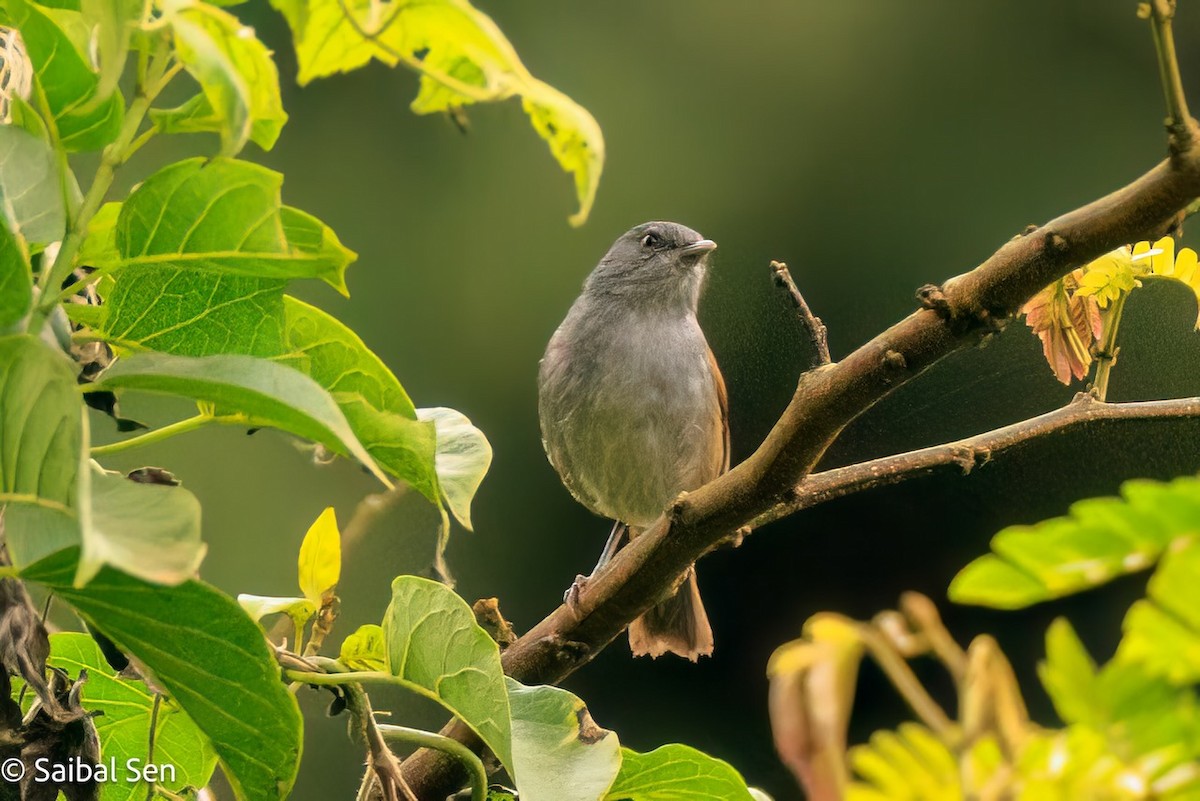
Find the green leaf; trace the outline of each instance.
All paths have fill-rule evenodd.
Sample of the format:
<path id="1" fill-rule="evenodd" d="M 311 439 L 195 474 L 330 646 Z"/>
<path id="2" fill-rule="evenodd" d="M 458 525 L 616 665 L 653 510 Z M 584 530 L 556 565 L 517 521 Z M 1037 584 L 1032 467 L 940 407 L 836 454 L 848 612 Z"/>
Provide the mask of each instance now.
<path id="1" fill-rule="evenodd" d="M 1138 480 L 1123 484 L 1120 498 L 1089 499 L 1072 504 L 1069 517 L 1055 518 L 1033 526 L 1015 526 L 1002 530 L 991 540 L 993 553 L 976 559 L 956 576 L 950 587 L 950 596 L 954 601 L 1011 609 L 1093 588 L 1120 576 L 1151 567 L 1173 540 L 1200 530 L 1200 479 L 1186 476 L 1168 484 Z"/>
<path id="2" fill-rule="evenodd" d="M 0 219 L 0 331 L 10 328 L 23 319 L 32 304 L 32 275 L 27 252 L 22 241 L 9 232 L 4 222 Z"/>
<path id="3" fill-rule="evenodd" d="M 440 703 L 472 728 L 506 766 L 514 766 L 509 702 L 498 646 L 477 623 L 470 608 L 462 598 L 440 583 L 415 576 L 400 576 L 393 581 L 391 601 L 387 608 L 383 623 L 387 644 L 389 671 L 406 686 Z"/>
<path id="4" fill-rule="evenodd" d="M 251 618 L 258 622 L 267 616 L 275 614 L 287 614 L 293 621 L 294 631 L 293 650 L 300 651 L 303 638 L 303 627 L 318 610 L 316 605 L 306 598 L 260 596 L 239 593 L 236 600 Z"/>
<path id="5" fill-rule="evenodd" d="M 136 577 L 158 584 L 178 584 L 195 576 L 207 548 L 201 541 L 200 520 L 200 505 L 194 495 L 182 487 L 137 483 L 117 473 L 109 473 L 93 464 L 85 487 L 81 480 L 81 505 L 87 503 L 90 513 L 84 519 L 82 530 L 82 551 L 76 583 L 81 586 L 91 580 L 104 564 L 108 564 Z"/>
<path id="6" fill-rule="evenodd" d="M 394 0 L 377 4 L 363 0 L 272 0 L 272 5 L 284 15 L 292 31 L 299 64 L 298 81 L 303 85 L 314 79 L 360 68 L 374 59 L 392 66 L 402 63 L 421 73 L 420 90 L 411 107 L 418 114 L 443 112 L 479 102 L 496 102 L 519 96 L 535 130 L 549 144 L 552 154 L 563 168 L 574 175 L 580 210 L 569 219 L 573 225 L 583 224 L 590 212 L 604 163 L 605 149 L 602 135 L 594 117 L 564 94 L 531 76 L 495 22 L 465 0 Z"/>
<path id="7" fill-rule="evenodd" d="M 61 177 L 55 155 L 47 143 L 25 130 L 14 126 L 0 126 L 0 207 L 8 230 L 30 244 L 44 244 L 61 240 L 64 236 L 66 215 L 61 189 Z"/>
<path id="8" fill-rule="evenodd" d="M 386 636 L 381 626 L 371 624 L 361 626 L 344 640 L 340 647 L 339 660 L 352 670 L 375 671 L 387 671 L 387 653 Z"/>
<path id="9" fill-rule="evenodd" d="M 507 677 L 508 696 L 512 719 L 513 772 L 519 796 L 524 801 L 594 801 L 603 797 L 616 778 L 621 765 L 621 751 L 617 734 L 596 725 L 583 702 L 568 691 L 549 686 L 529 687 Z"/>
<path id="10" fill-rule="evenodd" d="M 99 64 L 99 78 L 93 102 L 105 101 L 116 90 L 118 82 L 123 72 L 129 52 L 133 32 L 146 13 L 146 0 L 81 0 L 80 7 L 84 20 L 95 33 L 96 48 Z"/>
<path id="11" fill-rule="evenodd" d="M 76 380 L 67 357 L 34 337 L 22 335 L 0 337 L 0 503 L 5 507 L 5 532 L 11 556 L 19 567 L 50 552 L 44 549 L 62 547 L 77 541 L 78 533 L 74 522 L 75 482 L 83 445 L 82 410 L 76 389 Z"/>
<path id="12" fill-rule="evenodd" d="M 1064 618 L 1058 618 L 1051 625 L 1046 634 L 1046 660 L 1038 666 L 1038 675 L 1060 718 L 1067 723 L 1095 723 L 1100 702 L 1097 671 L 1096 665 L 1075 632 L 1069 621 Z"/>
<path id="13" fill-rule="evenodd" d="M 605 798 L 609 801 L 753 801 L 743 778 L 731 765 L 685 745 L 671 743 L 643 755 L 628 749 L 622 749 L 622 764 L 616 780 Z"/>
<path id="14" fill-rule="evenodd" d="M 1200 682 L 1200 546 L 1195 538 L 1180 542 L 1165 556 L 1148 585 L 1147 598 L 1133 603 L 1123 623 L 1124 636 L 1118 651 L 1118 659 L 1139 664 L 1150 674 L 1164 677 L 1176 686 Z"/>
<path id="15" fill-rule="evenodd" d="M 362 443 L 382 467 L 407 482 L 433 503 L 439 503 L 439 488 L 435 462 L 436 437 L 434 424 L 418 420 L 411 400 L 395 376 L 353 331 L 325 312 L 286 295 L 283 301 L 289 347 L 281 356 L 329 390 Z"/>
<path id="16" fill-rule="evenodd" d="M 99 150 L 116 138 L 123 121 L 124 101 L 119 92 L 113 91 L 104 101 L 99 101 L 100 77 L 92 71 L 88 60 L 69 34 L 71 27 L 86 32 L 87 26 L 78 10 L 53 9 L 53 20 L 44 8 L 26 0 L 8 0 L 6 10 L 13 24 L 20 30 L 39 83 L 45 94 L 63 147 L 70 152 Z M 54 191 L 61 191 L 55 182 Z"/>
<path id="17" fill-rule="evenodd" d="M 208 109 L 192 109 L 186 115 L 194 122 L 203 118 L 219 120 L 223 155 L 236 155 L 250 139 L 267 151 L 272 148 L 287 118 L 282 106 L 278 74 L 269 50 L 256 38 L 253 29 L 244 26 L 236 17 L 208 3 L 195 0 L 166 0 L 164 10 L 174 35 L 177 58 L 201 86 Z"/>
<path id="18" fill-rule="evenodd" d="M 93 386 L 97 389 L 130 389 L 178 395 L 212 403 L 223 409 L 234 409 L 247 416 L 247 425 L 272 426 L 325 445 L 335 451 L 352 455 L 387 486 L 390 482 L 358 440 L 341 411 L 325 389 L 301 372 L 289 367 L 259 358 L 234 355 L 187 357 L 145 352 L 123 358 L 107 370 Z"/>
<path id="19" fill-rule="evenodd" d="M 356 255 L 342 246 L 330 229 L 313 217 L 283 206 L 280 198 L 283 175 L 247 162 L 225 159 L 189 159 L 163 168 L 144 182 L 121 206 L 114 231 L 115 261 L 93 264 L 111 271 L 136 266 L 184 268 L 268 279 L 318 278 L 346 295 L 344 272 Z"/>
<path id="20" fill-rule="evenodd" d="M 295 780 L 302 746 L 302 720 L 295 700 L 280 680 L 280 671 L 261 631 L 230 598 L 198 580 L 171 587 L 148 584 L 106 566 L 83 591 L 73 586 L 78 553 L 72 549 L 54 555 L 23 571 L 23 578 L 45 585 L 73 607 L 89 623 L 149 669 L 156 680 L 211 741 L 239 798 L 249 801 L 263 801 L 287 798 Z"/>
<path id="21" fill-rule="evenodd" d="M 209 782 L 216 765 L 216 757 L 211 744 L 188 716 L 169 699 L 162 699 L 156 721 L 152 760 L 148 748 L 151 724 L 154 719 L 154 696 L 144 683 L 118 676 L 107 663 L 95 641 L 89 635 L 73 632 L 50 634 L 51 653 L 48 663 L 76 678 L 86 669 L 88 676 L 81 693 L 85 710 L 100 713 L 94 718 L 103 760 L 115 759 L 120 772 L 116 781 L 105 782 L 100 788 L 100 801 L 140 801 L 147 797 L 148 785 L 143 779 L 133 783 L 124 769 L 129 759 L 137 759 L 142 767 L 148 762 L 174 766 L 175 776 L 157 783 L 178 794 L 187 787 L 203 787 Z"/>
<path id="22" fill-rule="evenodd" d="M 474 426 L 466 416 L 452 409 L 438 407 L 417 410 L 418 419 L 433 423 L 436 428 L 436 453 L 435 460 L 438 482 L 447 505 L 462 525 L 470 531 L 472 527 L 470 513 L 471 502 L 492 461 L 492 449 L 483 432 Z"/>

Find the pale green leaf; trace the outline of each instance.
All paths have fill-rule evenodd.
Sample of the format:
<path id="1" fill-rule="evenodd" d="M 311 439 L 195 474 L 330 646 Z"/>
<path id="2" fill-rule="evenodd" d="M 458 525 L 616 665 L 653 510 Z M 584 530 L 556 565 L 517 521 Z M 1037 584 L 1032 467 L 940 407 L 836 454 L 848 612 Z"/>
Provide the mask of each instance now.
<path id="1" fill-rule="evenodd" d="M 66 671 L 73 679 L 86 669 L 88 678 L 82 689 L 82 704 L 88 712 L 99 713 L 94 719 L 103 761 L 115 759 L 119 773 L 117 780 L 105 782 L 100 788 L 100 801 L 144 801 L 150 788 L 144 779 L 135 782 L 125 768 L 129 759 L 137 759 L 139 767 L 149 763 L 173 766 L 174 778 L 163 778 L 157 784 L 178 794 L 188 787 L 202 787 L 208 783 L 216 766 L 216 758 L 211 744 L 187 715 L 170 699 L 162 699 L 156 716 L 154 712 L 154 695 L 143 682 L 118 676 L 108 664 L 94 640 L 89 635 L 72 632 L 58 632 L 50 635 L 51 651 L 49 665 Z M 155 720 L 153 757 L 148 753 L 151 722 Z"/>
<path id="2" fill-rule="evenodd" d="M 1200 539 L 1187 539 L 1179 542 L 1163 559 L 1148 585 L 1147 598 L 1134 603 L 1123 622 L 1124 636 L 1117 654 L 1121 660 L 1140 664 L 1150 674 L 1164 677 L 1176 685 L 1194 684 L 1200 680 Z"/>
<path id="3" fill-rule="evenodd" d="M 219 120 L 223 155 L 236 155 L 250 139 L 267 151 L 273 146 L 287 118 L 280 96 L 278 73 L 270 54 L 251 28 L 245 26 L 233 15 L 208 3 L 195 0 L 166 0 L 164 9 L 174 35 L 177 57 L 200 85 L 212 114 L 192 111 L 188 115 L 194 119 L 212 116 Z"/>
<path id="4" fill-rule="evenodd" d="M 93 464 L 86 485 L 81 481 L 80 504 L 87 503 L 91 512 L 82 519 L 82 551 L 76 583 L 82 587 L 106 564 L 119 568 L 124 572 L 150 582 L 162 584 L 178 584 L 195 576 L 207 548 L 201 540 L 200 521 L 201 513 L 199 501 L 184 487 L 137 483 L 119 474 L 108 473 Z"/>
<path id="5" fill-rule="evenodd" d="M 603 797 L 615 780 L 621 765 L 621 749 L 616 733 L 595 725 L 583 701 L 568 691 L 549 686 L 528 687 L 508 677 L 507 684 L 512 724 L 513 775 L 521 801 L 594 801 Z"/>
<path id="6" fill-rule="evenodd" d="M 30 307 L 32 300 L 32 276 L 26 248 L 21 240 L 9 232 L 6 224 L 0 218 L 0 333 L 10 328 L 23 319 Z"/>
<path id="7" fill-rule="evenodd" d="M 1068 620 L 1064 618 L 1058 618 L 1050 626 L 1046 635 L 1046 660 L 1038 665 L 1038 675 L 1060 718 L 1067 723 L 1094 723 L 1100 703 L 1097 667 Z"/>
<path id="8" fill-rule="evenodd" d="M 148 584 L 106 566 L 84 590 L 74 588 L 77 552 L 69 548 L 23 571 L 23 578 L 46 586 L 125 652 L 135 656 L 153 675 L 155 680 L 191 718 L 211 742 L 238 797 L 250 801 L 276 801 L 287 797 L 296 778 L 302 743 L 302 720 L 295 700 L 280 680 L 280 671 L 261 631 L 229 597 L 196 580 L 171 587 Z"/>
<path id="9" fill-rule="evenodd" d="M 371 671 L 387 671 L 387 652 L 386 635 L 381 626 L 367 623 L 345 638 L 340 647 L 339 660 L 352 670 Z"/>
<path id="10" fill-rule="evenodd" d="M 70 33 L 77 30 L 86 36 L 88 28 L 79 11 L 68 9 L 47 9 L 27 0 L 8 0 L 4 10 L 21 33 L 28 54 L 53 116 L 62 146 L 70 152 L 99 150 L 115 139 L 123 121 L 124 100 L 116 90 L 101 102 L 98 96 L 100 78 L 93 70 L 84 53 L 83 42 L 76 43 Z M 56 183 L 54 191 L 61 191 Z"/>
<path id="11" fill-rule="evenodd" d="M 327 507 L 309 528 L 302 542 L 298 559 L 298 584 L 304 596 L 316 606 L 320 607 L 331 599 L 340 577 L 341 559 L 341 537 L 333 507 Z"/>
<path id="12" fill-rule="evenodd" d="M 434 423 L 436 430 L 436 451 L 435 462 L 438 482 L 445 502 L 456 518 L 466 529 L 471 530 L 470 504 L 492 461 L 492 449 L 483 432 L 474 426 L 466 416 L 452 409 L 438 407 L 417 410 L 417 419 Z"/>
<path id="13" fill-rule="evenodd" d="M 392 596 L 383 620 L 387 646 L 389 671 L 405 685 L 442 704 L 476 732 L 506 766 L 513 766 L 512 734 L 508 696 L 498 646 L 477 623 L 470 608 L 462 598 L 440 583 L 415 576 L 400 576 L 392 582 Z"/>
<path id="14" fill-rule="evenodd" d="M 752 797 L 743 778 L 731 765 L 688 746 L 671 743 L 643 755 L 628 749 L 622 749 L 622 763 L 617 779 L 605 797 L 606 801 L 751 801 Z"/>
<path id="15" fill-rule="evenodd" d="M 74 520 L 75 484 L 83 443 L 82 412 L 70 363 L 64 355 L 36 338 L 21 335 L 0 337 L 0 506 L 5 508 L 5 533 L 11 556 L 17 565 L 25 565 L 49 552 L 46 548 L 62 547 L 77 541 L 78 533 Z"/>
<path id="16" fill-rule="evenodd" d="M 253 620 L 260 621 L 265 617 L 276 614 L 287 614 L 292 621 L 294 629 L 293 650 L 300 650 L 303 639 L 303 627 L 318 610 L 316 605 L 307 598 L 277 597 L 238 594 L 237 599 L 238 603 Z"/>
<path id="17" fill-rule="evenodd" d="M 14 126 L 0 126 L 0 209 L 8 230 L 30 244 L 43 244 L 61 240 L 64 234 L 66 215 L 60 187 L 61 176 L 53 151 L 45 142 L 27 131 Z"/>
<path id="18" fill-rule="evenodd" d="M 993 553 L 976 559 L 956 576 L 949 590 L 953 601 L 1005 608 L 1017 608 L 1099 586 L 1120 576 L 1151 567 L 1173 540 L 1200 533 L 1200 479 L 1186 476 L 1168 484 L 1139 480 L 1122 485 L 1122 498 L 1089 499 L 1072 504 L 1069 517 L 1056 518 L 1031 526 L 1015 526 L 1002 530 L 991 540 Z"/>
<path id="19" fill-rule="evenodd" d="M 245 415 L 248 425 L 272 426 L 325 445 L 335 451 L 352 455 L 387 486 L 390 482 L 358 440 L 340 409 L 326 390 L 302 372 L 264 359 L 235 355 L 192 357 L 146 352 L 121 359 L 106 371 L 94 385 L 94 389 L 129 389 L 178 395 L 215 404 L 222 409 L 233 409 Z"/>

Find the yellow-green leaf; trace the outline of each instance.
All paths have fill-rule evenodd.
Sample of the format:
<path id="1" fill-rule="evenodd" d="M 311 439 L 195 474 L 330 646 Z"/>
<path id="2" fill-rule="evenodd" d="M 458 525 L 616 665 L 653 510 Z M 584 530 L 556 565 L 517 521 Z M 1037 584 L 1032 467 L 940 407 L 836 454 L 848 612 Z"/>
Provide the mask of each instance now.
<path id="1" fill-rule="evenodd" d="M 318 607 L 327 601 L 332 594 L 340 577 L 341 557 L 341 542 L 334 509 L 328 506 L 308 530 L 300 548 L 298 564 L 299 586 L 304 596 Z"/>
<path id="2" fill-rule="evenodd" d="M 387 651 L 385 633 L 381 626 L 373 624 L 367 624 L 360 627 L 353 633 L 346 637 L 340 648 L 339 660 L 349 668 L 362 671 L 387 671 Z"/>

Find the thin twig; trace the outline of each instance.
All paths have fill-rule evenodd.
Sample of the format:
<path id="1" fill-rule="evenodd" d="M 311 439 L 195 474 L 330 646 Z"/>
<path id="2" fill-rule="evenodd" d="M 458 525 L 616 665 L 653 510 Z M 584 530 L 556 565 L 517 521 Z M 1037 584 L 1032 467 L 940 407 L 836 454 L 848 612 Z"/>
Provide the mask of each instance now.
<path id="1" fill-rule="evenodd" d="M 820 318 L 814 315 L 802 294 L 795 283 L 786 264 L 777 260 L 770 263 L 775 284 L 785 291 L 810 337 L 814 351 L 814 366 L 831 364 L 831 357 L 828 344 L 828 331 Z"/>
<path id="2" fill-rule="evenodd" d="M 940 468 L 952 467 L 966 474 L 994 459 L 1001 452 L 1031 441 L 1077 428 L 1105 422 L 1148 420 L 1164 421 L 1200 418 L 1200 397 L 1155 401 L 1104 403 L 1087 393 L 1080 393 L 1066 406 L 1042 415 L 965 439 L 812 474 L 797 485 L 788 499 L 772 507 L 753 521 L 752 526 L 756 528 L 802 510 L 869 489 L 891 485 L 929 474 Z"/>
<path id="3" fill-rule="evenodd" d="M 151 715 L 148 736 L 148 743 L 146 763 L 148 765 L 153 764 L 154 755 L 156 743 L 157 727 L 162 697 L 161 693 L 155 691 Z M 152 780 L 147 783 L 148 785 L 146 801 L 152 801 L 156 791 L 157 780 Z"/>
<path id="4" fill-rule="evenodd" d="M 906 661 L 892 646 L 889 639 L 869 624 L 861 624 L 857 626 L 860 639 L 893 686 L 921 721 L 946 743 L 955 743 L 959 736 L 959 729 L 943 709 L 929 694 Z"/>
<path id="5" fill-rule="evenodd" d="M 1166 127 L 1170 135 L 1172 151 L 1188 149 L 1192 144 L 1194 131 L 1189 124 L 1191 120 L 1178 62 L 1173 34 L 1172 24 L 1176 11 L 1176 0 L 1150 0 L 1143 8 L 1151 20 L 1151 25 L 1167 111 Z"/>

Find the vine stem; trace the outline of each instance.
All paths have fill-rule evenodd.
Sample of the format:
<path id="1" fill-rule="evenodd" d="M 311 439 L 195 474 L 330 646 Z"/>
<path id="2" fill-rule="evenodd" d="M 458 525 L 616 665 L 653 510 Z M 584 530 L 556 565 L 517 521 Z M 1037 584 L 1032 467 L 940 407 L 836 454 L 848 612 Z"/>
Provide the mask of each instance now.
<path id="1" fill-rule="evenodd" d="M 214 422 L 220 422 L 220 418 L 207 413 L 202 413 L 127 439 L 105 445 L 92 447 L 89 452 L 93 457 L 113 454 L 137 447 L 152 444 L 180 434 L 195 430 Z"/>
<path id="2" fill-rule="evenodd" d="M 122 126 L 115 140 L 105 148 L 91 184 L 51 267 L 43 270 L 39 280 L 41 299 L 30 321 L 29 332 L 36 334 L 58 301 L 59 292 L 54 288 L 60 286 L 74 268 L 74 261 L 85 238 L 90 221 L 102 205 L 113 182 L 116 171 L 130 156 L 130 148 L 153 102 L 175 73 L 167 70 L 167 61 L 169 57 L 168 44 L 164 37 L 146 69 L 147 76 L 144 83 L 139 84 L 136 95 L 126 112 Z"/>
<path id="3" fill-rule="evenodd" d="M 1115 365 L 1117 357 L 1116 338 L 1125 305 L 1128 297 L 1128 293 L 1122 293 L 1113 303 L 1106 316 L 1102 340 L 1099 344 L 1097 351 L 1097 369 L 1093 386 L 1098 400 L 1103 401 L 1107 400 L 1107 393 L 1112 369 Z"/>
<path id="4" fill-rule="evenodd" d="M 468 768 L 472 793 L 471 797 L 472 801 L 485 801 L 487 794 L 487 772 L 480 758 L 464 745 L 456 740 L 436 733 L 390 724 L 376 723 L 377 729 L 385 739 L 441 751 L 461 761 Z"/>

